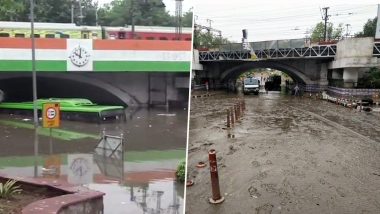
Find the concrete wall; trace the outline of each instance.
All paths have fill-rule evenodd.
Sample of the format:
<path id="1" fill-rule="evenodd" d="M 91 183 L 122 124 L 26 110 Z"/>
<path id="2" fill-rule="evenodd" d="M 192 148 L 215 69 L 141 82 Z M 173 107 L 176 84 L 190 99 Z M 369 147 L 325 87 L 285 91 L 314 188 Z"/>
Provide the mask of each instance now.
<path id="1" fill-rule="evenodd" d="M 103 202 L 103 198 L 96 198 L 98 199 L 87 200 L 89 201 L 84 201 L 80 203 L 73 204 L 66 207 L 65 207 L 56 214 L 60 214 L 103 214 L 104 207 Z"/>
<path id="2" fill-rule="evenodd" d="M 375 57 L 373 57 L 373 49 L 374 39 L 371 37 L 367 37 L 365 38 L 350 38 L 343 40 L 339 41 L 337 45 L 337 52 L 334 60 L 329 66 L 330 69 L 334 69 L 352 67 L 372 67 L 380 65 L 380 61 Z"/>
<path id="3" fill-rule="evenodd" d="M 192 69 L 193 70 L 203 70 L 203 66 L 204 65 L 200 64 L 199 59 L 199 51 L 195 49 L 194 48 L 193 53 Z"/>

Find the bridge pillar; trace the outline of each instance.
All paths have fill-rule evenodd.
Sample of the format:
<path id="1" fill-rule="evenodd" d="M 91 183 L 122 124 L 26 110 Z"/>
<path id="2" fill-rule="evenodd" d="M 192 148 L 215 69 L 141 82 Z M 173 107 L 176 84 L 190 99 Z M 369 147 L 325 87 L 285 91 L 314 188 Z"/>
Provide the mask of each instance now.
<path id="1" fill-rule="evenodd" d="M 352 88 L 356 86 L 357 84 L 358 78 L 358 74 L 359 72 L 357 68 L 344 68 L 343 73 L 343 87 L 346 88 Z"/>
<path id="2" fill-rule="evenodd" d="M 328 77 L 327 79 L 328 73 L 328 65 L 326 63 L 322 63 L 324 64 L 321 64 L 320 75 L 319 81 L 318 83 L 320 87 L 324 87 L 328 85 Z"/>

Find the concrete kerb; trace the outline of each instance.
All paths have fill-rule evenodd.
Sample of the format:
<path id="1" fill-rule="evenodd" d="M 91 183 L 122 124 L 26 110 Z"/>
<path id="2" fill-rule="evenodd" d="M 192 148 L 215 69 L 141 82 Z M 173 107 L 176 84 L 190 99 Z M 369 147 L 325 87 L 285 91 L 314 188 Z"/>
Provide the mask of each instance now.
<path id="1" fill-rule="evenodd" d="M 13 176 L 9 176 L 0 172 L 0 180 L 7 180 L 11 179 L 16 180 L 19 184 L 32 186 L 37 188 L 39 187 L 57 191 L 62 193 L 62 195 L 33 202 L 29 204 L 22 209 L 22 214 L 28 214 L 55 213 L 59 214 L 76 213 L 86 213 L 103 214 L 104 210 L 103 199 L 104 193 L 97 191 L 90 190 L 86 188 L 69 184 L 65 182 L 53 179 L 36 178 L 32 178 Z"/>

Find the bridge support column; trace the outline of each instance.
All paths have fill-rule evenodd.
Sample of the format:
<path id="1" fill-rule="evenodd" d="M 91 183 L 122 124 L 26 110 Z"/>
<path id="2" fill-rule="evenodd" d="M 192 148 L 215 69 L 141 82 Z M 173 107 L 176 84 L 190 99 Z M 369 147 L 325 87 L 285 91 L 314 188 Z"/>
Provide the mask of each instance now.
<path id="1" fill-rule="evenodd" d="M 358 68 L 344 68 L 343 75 L 343 87 L 346 88 L 353 88 L 357 85 L 359 70 Z"/>
<path id="2" fill-rule="evenodd" d="M 328 85 L 328 77 L 327 79 L 328 73 L 328 65 L 325 63 L 321 64 L 320 76 L 319 85 L 319 86 L 323 88 L 324 87 Z"/>

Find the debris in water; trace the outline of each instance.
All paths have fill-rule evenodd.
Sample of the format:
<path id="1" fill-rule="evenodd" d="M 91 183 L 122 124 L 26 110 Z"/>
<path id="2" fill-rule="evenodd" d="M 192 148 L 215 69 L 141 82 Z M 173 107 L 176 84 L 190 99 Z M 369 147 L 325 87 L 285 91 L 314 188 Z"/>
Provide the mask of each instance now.
<path id="1" fill-rule="evenodd" d="M 171 114 L 167 114 L 161 113 L 156 115 L 159 116 L 165 116 L 172 117 L 177 115 L 175 113 Z"/>

